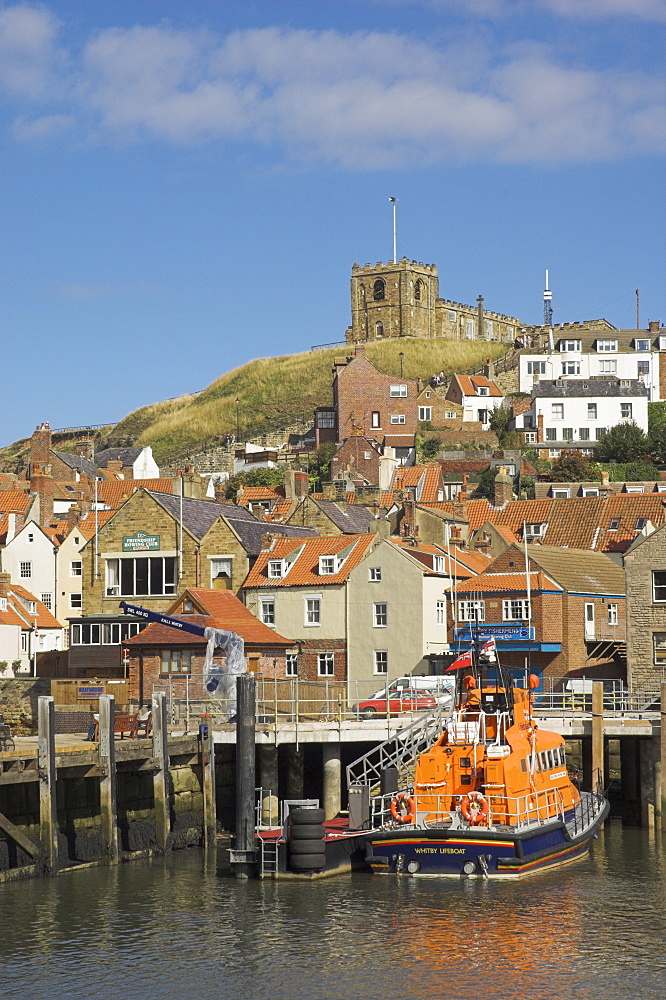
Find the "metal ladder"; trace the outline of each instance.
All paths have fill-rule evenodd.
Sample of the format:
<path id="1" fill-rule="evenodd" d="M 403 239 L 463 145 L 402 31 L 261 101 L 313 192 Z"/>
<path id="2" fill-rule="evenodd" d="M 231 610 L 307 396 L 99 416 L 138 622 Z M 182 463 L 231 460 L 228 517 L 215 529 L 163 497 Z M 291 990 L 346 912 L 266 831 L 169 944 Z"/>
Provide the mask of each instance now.
<path id="1" fill-rule="evenodd" d="M 278 871 L 278 841 L 260 838 L 259 876 L 262 878 L 276 876 Z"/>

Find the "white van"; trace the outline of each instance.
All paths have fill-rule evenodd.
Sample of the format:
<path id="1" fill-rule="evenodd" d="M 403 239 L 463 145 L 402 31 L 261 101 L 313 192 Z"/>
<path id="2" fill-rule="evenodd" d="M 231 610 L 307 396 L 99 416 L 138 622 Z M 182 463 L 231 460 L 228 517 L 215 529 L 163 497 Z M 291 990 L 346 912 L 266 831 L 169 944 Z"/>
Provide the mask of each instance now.
<path id="1" fill-rule="evenodd" d="M 388 687 L 389 697 L 398 696 L 401 690 L 421 691 L 432 695 L 438 703 L 445 705 L 452 704 L 455 686 L 455 681 L 453 676 L 430 675 L 432 676 L 405 676 L 397 678 L 389 682 Z M 384 686 L 372 695 L 372 699 L 386 698 L 386 686 Z"/>

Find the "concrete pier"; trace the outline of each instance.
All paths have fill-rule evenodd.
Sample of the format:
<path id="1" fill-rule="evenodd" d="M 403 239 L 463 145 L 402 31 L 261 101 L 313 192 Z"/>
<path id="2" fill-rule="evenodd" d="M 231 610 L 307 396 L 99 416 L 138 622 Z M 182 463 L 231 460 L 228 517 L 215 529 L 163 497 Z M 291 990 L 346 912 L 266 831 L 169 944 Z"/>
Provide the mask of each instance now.
<path id="1" fill-rule="evenodd" d="M 323 803 L 325 811 L 326 819 L 331 819 L 339 813 L 342 807 L 341 762 L 341 748 L 338 742 L 324 743 L 322 747 L 323 769 Z"/>

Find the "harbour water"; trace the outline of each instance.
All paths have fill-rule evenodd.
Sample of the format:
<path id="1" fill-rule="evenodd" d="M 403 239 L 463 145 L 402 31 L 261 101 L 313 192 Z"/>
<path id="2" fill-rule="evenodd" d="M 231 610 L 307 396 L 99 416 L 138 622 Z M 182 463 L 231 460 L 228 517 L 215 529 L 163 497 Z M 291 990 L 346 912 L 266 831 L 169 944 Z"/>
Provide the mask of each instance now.
<path id="1" fill-rule="evenodd" d="M 59 878 L 0 885 L 0 995 L 50 1000 L 137 996 L 145 1000 L 226 1000 L 313 1000 L 414 998 L 490 1000 L 626 1000 L 662 1000 L 666 994 L 666 838 L 612 822 L 595 843 L 590 857 L 562 870 L 516 882 L 388 877 L 357 873 L 311 882 L 256 880 L 240 883 L 229 876 L 222 847 L 216 859 L 198 851 L 180 852 L 169 858 L 61 874 Z"/>

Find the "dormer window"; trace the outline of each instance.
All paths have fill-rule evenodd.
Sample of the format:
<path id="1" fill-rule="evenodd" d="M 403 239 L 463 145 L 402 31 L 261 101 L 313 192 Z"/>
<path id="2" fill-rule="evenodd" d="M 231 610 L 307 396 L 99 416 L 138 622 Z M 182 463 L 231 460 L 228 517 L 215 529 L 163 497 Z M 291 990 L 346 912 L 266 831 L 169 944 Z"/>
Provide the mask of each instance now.
<path id="1" fill-rule="evenodd" d="M 613 353 L 617 352 L 617 340 L 613 339 L 598 339 L 596 342 L 596 348 L 598 352 Z"/>
<path id="2" fill-rule="evenodd" d="M 485 386 L 479 386 L 478 389 L 478 395 L 483 396 L 488 396 L 489 394 L 489 388 Z"/>
<path id="3" fill-rule="evenodd" d="M 185 599 L 182 606 L 183 613 L 192 613 L 194 609 L 192 601 L 188 599 Z"/>
<path id="4" fill-rule="evenodd" d="M 563 339 L 559 341 L 559 349 L 561 353 L 574 352 L 580 352 L 581 348 L 581 341 L 573 339 L 569 340 Z"/>
<path id="5" fill-rule="evenodd" d="M 608 531 L 615 531 L 619 529 L 620 522 L 620 518 L 612 518 L 610 521 Z"/>
<path id="6" fill-rule="evenodd" d="M 29 610 L 30 614 L 36 614 L 37 609 L 36 602 L 37 601 L 29 601 Z"/>
<path id="7" fill-rule="evenodd" d="M 637 517 L 635 525 L 635 530 L 640 531 L 645 527 L 647 520 L 645 517 Z"/>
<path id="8" fill-rule="evenodd" d="M 445 573 L 445 563 L 443 555 L 433 555 L 433 571 L 440 573 Z"/>
<path id="9" fill-rule="evenodd" d="M 320 556 L 319 561 L 319 575 L 331 575 L 335 574 L 338 568 L 338 560 L 336 556 L 332 555 L 325 556 Z"/>
<path id="10" fill-rule="evenodd" d="M 637 351 L 646 352 L 650 350 L 650 339 L 636 339 L 634 342 L 636 352 Z"/>
<path id="11" fill-rule="evenodd" d="M 390 386 L 390 397 L 407 397 L 407 386 L 404 384 L 394 384 Z"/>
<path id="12" fill-rule="evenodd" d="M 5 597 L 0 597 L 0 612 L 6 612 L 7 610 L 7 598 Z"/>
<path id="13" fill-rule="evenodd" d="M 285 565 L 284 560 L 278 559 L 280 560 L 268 560 L 268 574 L 269 578 L 282 578 L 285 574 Z"/>

